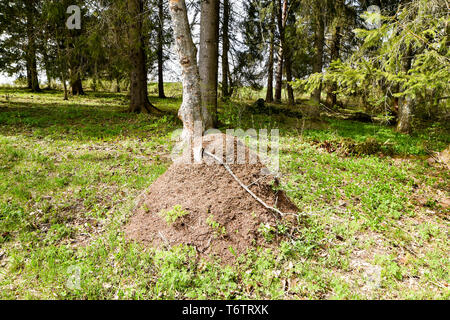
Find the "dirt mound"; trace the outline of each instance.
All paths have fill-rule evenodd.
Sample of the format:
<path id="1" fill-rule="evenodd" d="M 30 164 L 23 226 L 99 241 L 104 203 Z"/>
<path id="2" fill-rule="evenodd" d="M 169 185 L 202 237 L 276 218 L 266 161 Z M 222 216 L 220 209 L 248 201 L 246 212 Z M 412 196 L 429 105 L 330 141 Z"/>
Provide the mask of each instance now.
<path id="1" fill-rule="evenodd" d="M 266 244 L 264 232 L 261 232 L 261 225 L 275 226 L 279 218 L 275 212 L 266 208 L 247 192 L 233 177 L 222 164 L 220 164 L 209 156 L 203 155 L 206 163 L 196 164 L 187 164 L 182 161 L 177 161 L 161 176 L 155 181 L 139 201 L 136 211 L 125 228 L 126 239 L 136 240 L 155 247 L 173 246 L 179 244 L 193 245 L 201 256 L 213 254 L 225 261 L 234 259 L 234 255 L 243 254 L 249 247 Z M 251 153 L 245 146 L 246 161 L 242 164 L 229 164 L 228 166 L 239 180 L 270 207 L 275 207 L 284 213 L 295 213 L 299 210 L 286 196 L 284 192 L 276 189 L 278 182 L 268 171 L 258 158 L 256 164 L 249 161 Z M 243 143 L 231 137 L 233 144 L 223 142 L 223 156 L 218 158 L 230 160 L 230 153 L 225 152 L 234 146 L 234 152 L 230 152 L 236 158 L 237 146 Z M 205 150 L 219 150 L 222 145 L 216 137 L 230 138 L 224 135 L 215 135 L 212 140 L 202 143 Z"/>
<path id="2" fill-rule="evenodd" d="M 434 154 L 429 158 L 427 160 L 430 165 L 439 165 L 439 164 L 447 168 L 448 169 L 450 169 L 450 146 L 449 146 L 441 152 Z"/>

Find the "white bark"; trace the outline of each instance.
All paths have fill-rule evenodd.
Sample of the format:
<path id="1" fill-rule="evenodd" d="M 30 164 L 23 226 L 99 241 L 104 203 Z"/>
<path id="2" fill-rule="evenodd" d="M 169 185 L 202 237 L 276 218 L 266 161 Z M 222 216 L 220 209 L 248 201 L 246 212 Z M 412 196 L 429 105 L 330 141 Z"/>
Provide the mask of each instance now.
<path id="1" fill-rule="evenodd" d="M 192 39 L 186 8 L 185 0 L 169 0 L 169 7 L 178 55 L 182 71 L 183 95 L 183 101 L 178 114 L 183 123 L 183 127 L 182 140 L 189 142 L 193 142 L 195 122 L 201 123 L 202 133 L 205 131 L 204 110 L 202 115 L 200 79 L 197 61 L 197 50 Z"/>

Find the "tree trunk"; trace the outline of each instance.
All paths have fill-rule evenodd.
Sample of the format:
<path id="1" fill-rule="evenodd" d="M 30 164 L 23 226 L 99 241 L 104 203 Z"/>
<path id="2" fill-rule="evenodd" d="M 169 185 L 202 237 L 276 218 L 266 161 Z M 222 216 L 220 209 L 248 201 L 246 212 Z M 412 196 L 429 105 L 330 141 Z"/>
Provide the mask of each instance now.
<path id="1" fill-rule="evenodd" d="M 224 99 L 230 96 L 229 83 L 228 79 L 230 71 L 229 70 L 228 51 L 229 53 L 229 21 L 230 9 L 229 0 L 223 0 L 223 18 L 222 41 L 222 96 Z"/>
<path id="2" fill-rule="evenodd" d="M 37 67 L 37 65 L 35 39 L 34 14 L 35 16 L 34 1 L 35 0 L 25 1 L 26 5 L 26 13 L 27 19 L 26 23 L 27 37 L 27 46 L 26 50 L 27 60 L 27 65 L 29 69 L 29 79 L 28 86 L 32 85 L 31 86 L 31 91 L 36 92 L 40 92 L 41 90 L 39 86 Z"/>
<path id="3" fill-rule="evenodd" d="M 68 93 L 66 81 L 64 77 L 63 76 L 63 80 L 64 94 L 64 100 L 68 100 Z"/>
<path id="4" fill-rule="evenodd" d="M 330 45 L 330 60 L 333 61 L 340 59 L 341 35 L 341 31 L 345 16 L 345 0 L 335 0 L 335 15 L 332 28 L 332 33 Z M 326 103 L 330 108 L 334 107 L 337 103 L 337 98 L 336 93 L 334 93 L 337 89 L 337 83 L 334 81 L 328 84 Z M 330 71 L 332 70 L 330 67 Z"/>
<path id="5" fill-rule="evenodd" d="M 64 68 L 60 68 L 60 80 L 62 81 L 64 90 L 64 100 L 68 100 L 68 93 L 66 81 L 66 69 Z M 57 41 L 57 45 L 56 46 L 57 50 L 57 54 L 58 60 L 61 60 L 62 58 L 61 51 L 61 47 L 59 41 Z M 58 38 L 58 32 L 56 32 L 55 36 L 57 40 Z"/>
<path id="6" fill-rule="evenodd" d="M 200 42 L 199 68 L 201 83 L 201 88 L 202 110 L 210 111 L 204 113 L 204 117 L 206 128 L 210 128 L 217 124 L 217 90 L 218 68 L 218 52 L 219 18 L 219 0 L 204 0 L 201 4 Z M 211 112 L 213 117 L 210 120 L 210 113 Z"/>
<path id="7" fill-rule="evenodd" d="M 32 85 L 31 72 L 30 65 L 28 61 L 28 57 L 26 57 L 26 71 L 27 85 L 27 89 L 32 89 Z"/>
<path id="8" fill-rule="evenodd" d="M 177 50 L 182 71 L 183 95 L 183 101 L 178 113 L 179 117 L 183 123 L 183 132 L 181 138 L 185 141 L 191 141 L 195 134 L 194 126 L 196 123 L 201 125 L 202 132 L 205 130 L 204 113 L 202 109 L 201 97 L 200 78 L 197 62 L 197 50 L 192 39 L 185 1 L 186 0 L 169 0 L 169 7 Z"/>
<path id="9" fill-rule="evenodd" d="M 121 91 L 120 83 L 120 79 L 118 78 L 116 78 L 116 93 L 120 93 Z"/>
<path id="10" fill-rule="evenodd" d="M 128 111 L 130 112 L 139 113 L 145 111 L 149 113 L 153 111 L 160 111 L 151 104 L 148 98 L 147 77 L 147 73 L 146 54 L 144 48 L 145 44 L 143 30 L 144 6 L 144 0 L 127 0 L 128 10 L 130 20 L 129 31 L 129 45 L 131 66 L 130 79 L 130 103 Z"/>
<path id="11" fill-rule="evenodd" d="M 340 26 L 335 26 L 332 36 L 330 48 L 330 53 L 331 61 L 334 61 L 340 58 L 340 40 L 341 36 L 340 33 L 341 29 Z M 327 103 L 328 107 L 332 108 L 337 102 L 337 97 L 335 91 L 337 90 L 337 86 L 336 82 L 333 82 L 329 84 L 327 95 Z"/>
<path id="12" fill-rule="evenodd" d="M 281 0 L 278 0 L 278 27 L 280 36 L 279 51 L 278 53 L 279 59 L 277 67 L 276 75 L 275 98 L 276 102 L 281 102 L 282 90 L 282 81 L 283 69 L 284 57 L 285 35 L 285 26 L 287 10 L 287 0 L 284 0 L 282 5 Z"/>
<path id="13" fill-rule="evenodd" d="M 414 100 L 409 96 L 405 96 L 400 98 L 399 97 L 398 106 L 398 120 L 396 130 L 402 133 L 410 133 L 412 128 L 411 123 L 413 112 L 413 106 Z M 407 73 L 411 68 L 413 56 L 413 51 L 409 45 L 402 60 L 402 66 L 403 72 Z"/>
<path id="14" fill-rule="evenodd" d="M 269 53 L 268 70 L 267 89 L 266 98 L 266 102 L 270 103 L 274 101 L 273 92 L 273 83 L 274 61 L 274 52 L 275 30 L 275 7 L 272 8 L 272 9 L 270 25 L 270 42 Z"/>
<path id="15" fill-rule="evenodd" d="M 75 81 L 71 83 L 72 93 L 72 95 L 83 95 L 85 94 L 82 86 L 82 82 L 80 77 L 78 76 Z"/>
<path id="16" fill-rule="evenodd" d="M 93 81 L 92 88 L 93 92 L 96 92 L 97 91 L 97 87 L 98 71 L 98 66 L 97 61 L 95 61 L 94 66 L 94 70 Z"/>
<path id="17" fill-rule="evenodd" d="M 157 52 L 158 60 L 158 94 L 159 98 L 166 98 L 164 91 L 163 65 L 164 61 L 163 60 L 163 47 L 164 37 L 163 33 L 164 29 L 164 11 L 163 0 L 158 0 L 158 13 L 159 17 L 158 34 L 158 48 Z"/>
<path id="18" fill-rule="evenodd" d="M 288 104 L 290 105 L 294 105 L 295 103 L 295 99 L 292 86 L 289 82 L 293 81 L 292 80 L 292 69 L 291 56 L 291 52 L 289 48 L 285 59 L 286 78 L 287 84 L 286 82 L 286 87 L 288 95 Z"/>
<path id="19" fill-rule="evenodd" d="M 323 65 L 323 58 L 325 35 L 325 27 L 324 18 L 322 10 L 323 10 L 321 1 L 315 1 L 314 6 L 314 19 L 315 23 L 314 40 L 314 46 L 315 52 L 313 64 L 313 73 L 321 73 Z M 321 89 L 322 85 L 320 84 L 319 88 L 315 89 L 311 97 L 315 103 L 315 105 L 312 111 L 311 117 L 318 118 L 320 114 L 319 106 L 321 101 Z"/>
<path id="20" fill-rule="evenodd" d="M 413 102 L 412 98 L 407 96 L 401 99 L 400 100 L 398 116 L 397 131 L 403 133 L 410 133 L 411 131 L 411 122 L 413 110 Z"/>

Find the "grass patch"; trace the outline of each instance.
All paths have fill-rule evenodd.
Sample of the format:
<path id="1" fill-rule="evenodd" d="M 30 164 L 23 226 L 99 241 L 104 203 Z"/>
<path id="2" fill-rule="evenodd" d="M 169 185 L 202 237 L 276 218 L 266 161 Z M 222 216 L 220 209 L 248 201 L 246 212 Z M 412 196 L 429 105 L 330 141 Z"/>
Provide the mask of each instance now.
<path id="1" fill-rule="evenodd" d="M 182 125 L 175 115 L 181 102 L 179 89 L 174 83 L 168 91 L 169 99 L 150 98 L 165 114 L 161 116 L 126 114 L 127 100 L 125 93 L 92 93 L 63 102 L 61 91 L 51 91 L 35 94 L 16 88 L 0 88 L 0 298 L 5 299 L 274 299 L 354 299 L 358 298 L 429 299 L 449 299 L 448 210 L 443 201 L 448 197 L 449 170 L 429 166 L 424 158 L 429 150 L 440 151 L 448 145 L 450 135 L 444 125 L 421 129 L 411 136 L 398 134 L 390 127 L 329 118 L 319 126 L 305 126 L 300 119 L 277 114 L 270 115 L 242 113 L 240 104 L 246 101 L 220 103 L 221 128 L 280 128 L 280 149 L 281 185 L 302 211 L 300 227 L 294 240 L 281 243 L 276 251 L 259 249 L 251 250 L 234 264 L 225 267 L 217 261 L 194 260 L 195 248 L 178 246 L 169 250 L 151 250 L 123 240 L 122 228 L 131 214 L 136 197 L 170 166 L 171 132 Z M 331 152 L 320 144 L 337 146 L 343 141 L 370 149 L 349 153 Z M 272 234 L 287 232 L 281 225 L 260 229 L 269 239 Z M 165 215 L 173 222 L 185 214 L 180 207 Z M 221 232 L 212 218 L 211 226 Z"/>

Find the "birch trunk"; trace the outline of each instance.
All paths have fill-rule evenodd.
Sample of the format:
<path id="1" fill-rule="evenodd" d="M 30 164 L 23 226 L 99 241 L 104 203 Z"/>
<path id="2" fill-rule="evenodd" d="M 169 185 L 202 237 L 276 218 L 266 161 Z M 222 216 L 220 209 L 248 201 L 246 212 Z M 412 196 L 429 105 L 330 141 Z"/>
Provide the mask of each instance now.
<path id="1" fill-rule="evenodd" d="M 194 135 L 196 122 L 201 125 L 202 133 L 205 129 L 205 125 L 202 112 L 200 80 L 199 71 L 197 63 L 197 50 L 192 39 L 186 8 L 185 0 L 169 0 L 169 9 L 172 20 L 172 24 L 179 60 L 182 70 L 183 96 L 183 100 L 180 108 L 178 114 L 183 123 L 183 128 L 182 139 L 190 143 Z"/>

